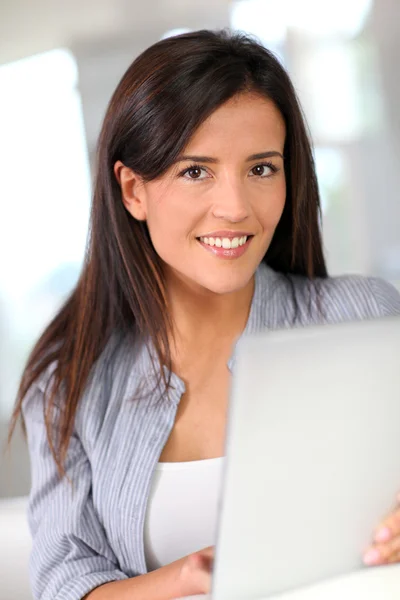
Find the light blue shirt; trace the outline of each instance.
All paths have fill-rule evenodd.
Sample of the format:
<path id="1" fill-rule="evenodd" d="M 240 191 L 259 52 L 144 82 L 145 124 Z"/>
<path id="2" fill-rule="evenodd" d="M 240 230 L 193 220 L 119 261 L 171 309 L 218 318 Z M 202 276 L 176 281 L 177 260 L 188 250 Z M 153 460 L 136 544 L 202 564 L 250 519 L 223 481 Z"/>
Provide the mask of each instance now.
<path id="1" fill-rule="evenodd" d="M 33 542 L 30 570 L 34 598 L 38 600 L 80 600 L 93 589 L 107 582 L 124 579 L 146 573 L 143 531 L 148 498 L 153 472 L 173 427 L 178 404 L 185 389 L 184 384 L 175 374 L 171 375 L 172 388 L 168 393 L 156 388 L 157 378 L 147 346 L 138 340 L 132 346 L 123 336 L 115 335 L 107 346 L 94 367 L 77 412 L 75 426 L 68 453 L 66 469 L 73 486 L 65 478 L 60 481 L 47 441 L 43 415 L 43 397 L 44 387 L 54 368 L 53 364 L 30 390 L 24 402 L 23 412 L 26 422 L 32 474 L 32 483 L 28 513 Z M 400 314 L 400 295 L 390 284 L 375 278 L 349 277 L 331 278 L 311 282 L 301 277 L 285 277 L 262 264 L 256 272 L 255 289 L 245 335 L 265 330 L 321 323 L 332 323 Z M 235 352 L 227 365 L 234 371 Z"/>

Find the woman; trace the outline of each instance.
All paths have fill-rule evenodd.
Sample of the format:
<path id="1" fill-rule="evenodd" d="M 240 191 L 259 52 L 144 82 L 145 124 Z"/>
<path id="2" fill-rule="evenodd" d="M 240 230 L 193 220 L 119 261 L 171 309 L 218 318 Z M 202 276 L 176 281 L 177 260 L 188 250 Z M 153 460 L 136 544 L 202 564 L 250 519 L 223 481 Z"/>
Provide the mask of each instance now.
<path id="1" fill-rule="evenodd" d="M 298 101 L 288 76 L 271 53 L 244 36 L 202 31 L 160 41 L 138 57 L 127 71 L 112 97 L 101 133 L 88 251 L 80 280 L 63 308 L 45 331 L 30 356 L 22 381 L 12 423 L 21 415 L 25 421 L 32 465 L 32 487 L 28 512 L 33 541 L 31 572 L 35 599 L 118 599 L 164 600 L 209 591 L 218 483 L 223 452 L 225 420 L 235 341 L 244 332 L 400 314 L 400 298 L 394 288 L 380 280 L 356 277 L 328 278 L 320 239 L 318 189 L 310 145 Z M 399 559 L 395 513 L 385 524 L 370 552 L 381 552 L 375 562 Z M 174 513 L 177 497 L 183 500 L 184 512 Z"/>

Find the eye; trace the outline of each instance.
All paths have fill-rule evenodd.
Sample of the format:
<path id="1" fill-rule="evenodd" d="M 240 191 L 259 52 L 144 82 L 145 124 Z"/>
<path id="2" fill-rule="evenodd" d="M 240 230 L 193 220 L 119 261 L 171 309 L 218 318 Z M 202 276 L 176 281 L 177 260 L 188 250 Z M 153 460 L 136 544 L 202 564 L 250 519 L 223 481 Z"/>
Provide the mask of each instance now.
<path id="1" fill-rule="evenodd" d="M 250 172 L 252 176 L 262 178 L 266 178 L 271 176 L 276 173 L 278 169 L 274 164 L 270 163 L 263 163 L 253 167 Z"/>
<path id="2" fill-rule="evenodd" d="M 179 175 L 180 176 L 186 179 L 193 180 L 203 180 L 208 178 L 209 176 L 205 168 L 198 165 L 191 165 L 191 166 L 182 171 Z"/>

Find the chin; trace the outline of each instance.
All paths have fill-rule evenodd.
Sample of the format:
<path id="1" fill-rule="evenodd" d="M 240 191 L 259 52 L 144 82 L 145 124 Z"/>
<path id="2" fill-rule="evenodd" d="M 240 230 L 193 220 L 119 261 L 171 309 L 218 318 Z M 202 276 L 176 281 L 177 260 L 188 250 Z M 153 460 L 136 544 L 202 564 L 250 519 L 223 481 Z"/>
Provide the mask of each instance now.
<path id="1" fill-rule="evenodd" d="M 168 264 L 166 273 L 170 275 L 170 283 L 178 282 L 192 291 L 201 295 L 208 294 L 222 295 L 235 293 L 243 289 L 251 282 L 257 268 L 257 264 L 252 264 L 252 261 L 245 264 L 239 265 L 234 263 L 221 265 L 217 265 L 211 268 L 203 263 L 197 265 L 192 263 L 190 267 L 176 264 L 172 266 Z"/>
<path id="2" fill-rule="evenodd" d="M 196 283 L 204 289 L 212 293 L 219 295 L 229 294 L 237 292 L 244 288 L 248 285 L 254 274 L 253 272 L 245 274 L 233 274 L 225 274 L 225 276 L 221 276 L 221 274 L 216 274 L 214 277 L 210 275 L 204 278 L 200 278 Z"/>

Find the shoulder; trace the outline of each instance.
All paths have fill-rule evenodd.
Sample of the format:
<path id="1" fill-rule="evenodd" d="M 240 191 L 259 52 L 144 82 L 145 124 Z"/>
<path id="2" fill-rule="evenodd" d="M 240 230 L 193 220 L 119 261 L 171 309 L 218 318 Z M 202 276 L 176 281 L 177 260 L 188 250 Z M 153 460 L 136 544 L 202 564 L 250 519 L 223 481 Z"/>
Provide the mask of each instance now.
<path id="1" fill-rule="evenodd" d="M 400 294 L 393 286 L 383 279 L 373 277 L 353 276 L 331 277 L 310 281 L 305 278 L 293 278 L 293 283 L 296 290 L 296 294 L 302 304 L 308 301 L 314 311 L 319 311 L 319 320 L 331 323 L 344 321 L 384 317 L 389 316 L 400 315 Z"/>
<path id="2" fill-rule="evenodd" d="M 271 329 L 301 325 L 308 325 L 328 323 L 337 323 L 347 321 L 389 316 L 400 315 L 400 294 L 395 287 L 384 280 L 379 278 L 348 275 L 336 277 L 319 278 L 312 280 L 302 276 L 278 273 L 263 264 L 258 272 L 257 277 L 259 291 L 256 295 L 256 311 L 266 327 Z"/>

